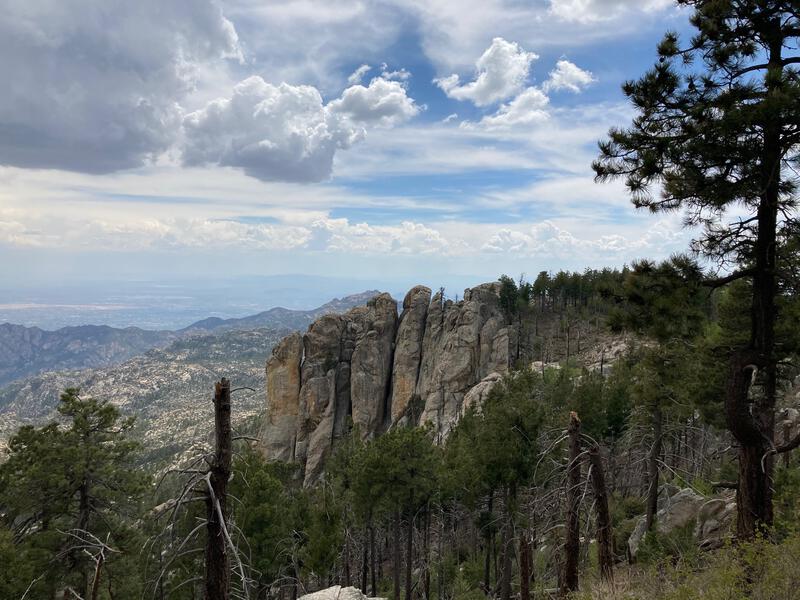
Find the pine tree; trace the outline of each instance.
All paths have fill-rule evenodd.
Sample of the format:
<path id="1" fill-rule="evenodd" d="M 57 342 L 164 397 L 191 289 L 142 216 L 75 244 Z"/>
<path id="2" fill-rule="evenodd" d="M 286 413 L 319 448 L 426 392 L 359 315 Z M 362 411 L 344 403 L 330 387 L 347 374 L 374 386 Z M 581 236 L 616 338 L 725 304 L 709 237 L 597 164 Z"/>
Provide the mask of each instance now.
<path id="1" fill-rule="evenodd" d="M 0 512 L 21 542 L 39 547 L 41 560 L 37 567 L 40 577 L 34 589 L 38 591 L 71 588 L 85 598 L 95 598 L 101 578 L 110 578 L 108 565 L 129 559 L 129 551 L 135 558 L 138 547 L 129 524 L 136 513 L 146 480 L 145 473 L 132 467 L 138 445 L 128 437 L 134 420 L 122 418 L 118 409 L 109 403 L 80 397 L 78 389 L 68 389 L 62 394 L 58 410 L 68 420 L 68 427 L 53 423 L 40 428 L 25 425 L 10 439 L 8 460 L 0 466 Z M 107 587 L 115 587 L 109 580 Z"/>
<path id="2" fill-rule="evenodd" d="M 600 156 L 594 165 L 598 180 L 623 177 L 635 205 L 656 212 L 683 209 L 688 225 L 704 227 L 694 249 L 734 271 L 710 284 L 715 287 L 739 279 L 751 280 L 749 341 L 731 354 L 725 401 L 727 426 L 739 443 L 738 536 L 751 538 L 761 526 L 771 525 L 774 418 L 777 385 L 776 306 L 786 242 L 796 225 L 796 181 L 790 169 L 797 158 L 800 129 L 800 76 L 795 66 L 800 58 L 792 54 L 800 36 L 800 14 L 796 1 L 756 0 L 678 0 L 678 4 L 694 9 L 691 22 L 698 32 L 684 48 L 675 33 L 668 33 L 659 46 L 660 61 L 639 80 L 626 83 L 623 89 L 638 113 L 629 129 L 613 129 L 600 147 Z M 746 211 L 745 217 L 734 219 L 728 213 L 733 208 Z M 749 388 L 755 379 L 763 391 L 755 397 Z"/>

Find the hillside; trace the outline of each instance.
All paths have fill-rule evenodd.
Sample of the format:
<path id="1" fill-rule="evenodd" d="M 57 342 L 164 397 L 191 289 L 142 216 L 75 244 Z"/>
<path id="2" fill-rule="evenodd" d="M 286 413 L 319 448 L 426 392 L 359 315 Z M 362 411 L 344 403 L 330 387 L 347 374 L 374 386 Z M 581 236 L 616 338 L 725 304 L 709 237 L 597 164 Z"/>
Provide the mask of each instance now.
<path id="1" fill-rule="evenodd" d="M 262 411 L 264 406 L 264 363 L 273 345 L 289 331 L 285 329 L 257 329 L 248 331 L 235 331 L 214 335 L 199 335 L 176 341 L 162 349 L 156 349 L 112 367 L 44 373 L 18 381 L 0 389 L 0 440 L 5 440 L 22 424 L 41 424 L 58 416 L 55 410 L 60 393 L 67 387 L 80 387 L 83 395 L 114 402 L 125 414 L 137 416 L 137 437 L 145 446 L 147 462 L 163 458 L 172 461 L 193 444 L 204 441 L 213 426 L 213 413 L 210 399 L 214 382 L 224 374 L 241 387 L 251 387 L 257 392 L 243 391 L 235 395 L 237 423 L 241 423 Z"/>
<path id="2" fill-rule="evenodd" d="M 283 327 L 289 329 L 305 330 L 314 320 L 325 314 L 344 312 L 356 306 L 364 304 L 371 298 L 379 294 L 379 290 L 370 290 L 361 293 L 350 295 L 340 299 L 336 298 L 317 308 L 305 311 L 301 310 L 295 310 L 278 307 L 252 315 L 240 318 L 223 319 L 216 317 L 211 317 L 194 323 L 178 332 L 182 334 L 200 331 L 217 331 L 239 329 L 251 329 L 267 327 Z"/>
<path id="3" fill-rule="evenodd" d="M 189 336 L 211 332 L 265 328 L 305 329 L 312 321 L 324 314 L 344 311 L 361 304 L 379 292 L 366 291 L 331 301 L 311 310 L 295 310 L 276 308 L 247 317 L 232 319 L 207 318 L 178 331 L 151 331 L 135 327 L 121 328 L 90 325 L 66 327 L 51 331 L 7 323 L 0 325 L 0 386 L 18 379 L 45 372 L 102 368 L 118 364 L 153 348 L 163 348 L 174 340 Z"/>
<path id="4" fill-rule="evenodd" d="M 176 337 L 172 331 L 150 331 L 132 327 L 123 329 L 90 325 L 62 328 L 55 331 L 48 331 L 38 328 L 6 323 L 0 325 L 0 385 L 19 378 L 45 371 L 102 367 L 121 362 L 155 347 L 166 345 Z"/>

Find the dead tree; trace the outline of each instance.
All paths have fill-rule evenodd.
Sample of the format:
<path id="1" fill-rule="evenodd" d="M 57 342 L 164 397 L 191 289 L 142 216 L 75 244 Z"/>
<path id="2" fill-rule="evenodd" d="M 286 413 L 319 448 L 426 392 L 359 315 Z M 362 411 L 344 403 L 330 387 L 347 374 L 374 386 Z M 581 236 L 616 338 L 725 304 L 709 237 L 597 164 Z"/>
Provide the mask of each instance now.
<path id="1" fill-rule="evenodd" d="M 607 582 L 613 582 L 613 554 L 612 547 L 613 541 L 611 520 L 609 510 L 608 497 L 602 460 L 598 444 L 593 442 L 588 451 L 590 469 L 589 469 L 591 485 L 594 497 L 596 515 L 598 556 L 601 578 Z"/>
<path id="2" fill-rule="evenodd" d="M 207 536 L 205 550 L 205 600 L 230 600 L 230 559 L 229 555 L 227 490 L 232 468 L 231 390 L 229 381 L 224 378 L 215 384 L 214 408 L 215 412 L 215 431 L 216 437 L 214 458 L 209 473 L 206 500 Z"/>
<path id="3" fill-rule="evenodd" d="M 659 488 L 659 458 L 661 453 L 662 445 L 663 416 L 660 399 L 656 399 L 653 406 L 652 416 L 653 438 L 653 442 L 649 452 L 647 460 L 648 480 L 649 483 L 647 496 L 646 519 L 645 527 L 647 532 L 651 530 L 656 519 Z"/>
<path id="4" fill-rule="evenodd" d="M 564 558 L 564 569 L 560 592 L 562 597 L 566 597 L 569 593 L 579 590 L 578 572 L 580 553 L 579 507 L 580 497 L 581 477 L 580 420 L 576 412 L 571 412 L 569 425 L 567 431 L 569 442 L 569 450 L 566 483 L 566 501 Z"/>
<path id="5" fill-rule="evenodd" d="M 530 542 L 527 529 L 522 532 L 519 539 L 520 567 L 520 600 L 530 600 L 531 561 L 530 552 Z"/>

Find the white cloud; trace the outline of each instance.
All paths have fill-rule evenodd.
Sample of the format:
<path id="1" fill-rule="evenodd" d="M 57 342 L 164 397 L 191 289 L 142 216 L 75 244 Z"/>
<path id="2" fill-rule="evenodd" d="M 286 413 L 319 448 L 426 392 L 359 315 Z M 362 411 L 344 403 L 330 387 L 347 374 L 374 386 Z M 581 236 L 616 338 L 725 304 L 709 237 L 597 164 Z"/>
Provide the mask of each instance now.
<path id="1" fill-rule="evenodd" d="M 391 126 L 413 117 L 419 110 L 400 83 L 375 77 L 368 87 L 356 85 L 346 89 L 340 98 L 325 104 L 318 90 L 312 86 L 273 85 L 254 75 L 236 85 L 231 96 L 213 101 L 204 108 L 187 115 L 184 120 L 185 142 L 182 159 L 186 165 L 214 164 L 242 168 L 247 174 L 263 180 L 305 182 L 324 180 L 331 175 L 334 155 L 338 150 L 347 148 L 365 136 L 365 127 L 374 125 Z"/>
<path id="2" fill-rule="evenodd" d="M 495 114 L 484 116 L 478 125 L 488 130 L 505 129 L 541 123 L 549 118 L 547 110 L 549 99 L 541 90 L 535 87 L 529 87 L 508 103 L 501 105 Z M 465 124 L 467 128 L 471 124 Z"/>
<path id="3" fill-rule="evenodd" d="M 559 259 L 571 257 L 584 257 L 588 264 L 600 256 L 611 262 L 623 260 L 628 261 L 641 256 L 665 256 L 679 248 L 685 247 L 686 235 L 680 228 L 680 224 L 671 223 L 666 219 L 661 219 L 643 231 L 631 231 L 626 235 L 611 232 L 591 237 L 581 237 L 549 220 L 538 223 L 525 230 L 501 229 L 487 240 L 481 248 L 484 252 L 532 256 L 547 256 Z"/>
<path id="4" fill-rule="evenodd" d="M 516 43 L 497 37 L 476 62 L 476 75 L 474 80 L 462 85 L 457 74 L 433 80 L 449 97 L 459 100 L 468 100 L 479 106 L 486 106 L 510 98 L 523 88 L 528 77 L 531 63 L 539 57 L 535 54 L 525 51 Z"/>
<path id="5" fill-rule="evenodd" d="M 180 126 L 180 102 L 192 89 L 198 72 L 204 64 L 226 58 L 241 59 L 241 51 L 236 31 L 212 0 L 139 0 L 79 0 L 67 3 L 57 0 L 30 2 L 14 0 L 4 3 L 0 29 L 0 79 L 5 83 L 0 98 L 0 164 L 40 168 L 56 168 L 98 173 L 139 166 L 172 145 Z"/>
<path id="6" fill-rule="evenodd" d="M 647 13 L 663 9 L 673 4 L 672 0 L 638 0 L 634 2 L 627 0 L 550 0 L 550 8 L 552 13 L 566 21 L 582 23 L 590 23 L 600 21 L 606 21 L 618 18 L 627 13 L 639 11 Z"/>
<path id="7" fill-rule="evenodd" d="M 385 79 L 399 81 L 403 82 L 409 80 L 411 77 L 411 73 L 404 68 L 402 68 L 395 70 L 390 70 L 387 63 L 383 62 L 381 66 L 381 77 Z"/>
<path id="8" fill-rule="evenodd" d="M 418 114 L 420 109 L 407 94 L 405 89 L 400 82 L 379 77 L 372 80 L 367 87 L 359 84 L 347 88 L 339 99 L 334 100 L 329 103 L 328 108 L 331 113 L 344 116 L 357 123 L 372 125 L 392 126 L 410 119 Z"/>
<path id="9" fill-rule="evenodd" d="M 353 85 L 361 83 L 364 76 L 371 70 L 371 66 L 367 64 L 362 64 L 350 75 L 348 77 L 347 81 L 349 85 Z"/>
<path id="10" fill-rule="evenodd" d="M 590 71 L 582 69 L 573 63 L 565 59 L 562 59 L 557 62 L 555 69 L 551 71 L 547 80 L 542 87 L 545 91 L 565 89 L 577 94 L 597 80 Z"/>

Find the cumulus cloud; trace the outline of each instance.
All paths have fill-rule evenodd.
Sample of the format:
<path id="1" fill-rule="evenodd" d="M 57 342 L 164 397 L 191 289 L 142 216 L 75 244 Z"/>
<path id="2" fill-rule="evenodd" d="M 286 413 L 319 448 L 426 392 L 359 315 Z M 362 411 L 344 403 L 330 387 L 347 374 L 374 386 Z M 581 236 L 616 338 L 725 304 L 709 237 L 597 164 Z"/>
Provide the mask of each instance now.
<path id="1" fill-rule="evenodd" d="M 596 81 L 594 75 L 589 71 L 582 69 L 573 63 L 565 59 L 562 59 L 557 62 L 555 69 L 551 71 L 548 78 L 542 87 L 545 91 L 565 89 L 574 93 L 578 93 Z"/>
<path id="2" fill-rule="evenodd" d="M 213 0 L 137 0 L 78 0 L 69 3 L 53 0 L 26 2 L 13 0 L 4 4 L 0 25 L 0 79 L 5 83 L 0 99 L 0 164 L 41 168 L 57 168 L 97 173 L 139 166 L 172 144 L 180 126 L 179 103 L 191 89 L 200 64 L 225 58 L 242 58 L 236 31 Z"/>
<path id="3" fill-rule="evenodd" d="M 486 129 L 501 129 L 531 125 L 545 121 L 549 117 L 547 110 L 549 99 L 547 95 L 536 87 L 529 87 L 509 102 L 500 106 L 496 113 L 483 117 L 478 125 Z"/>
<path id="4" fill-rule="evenodd" d="M 243 168 L 247 174 L 263 180 L 301 182 L 322 181 L 330 176 L 335 153 L 350 146 L 365 136 L 367 126 L 391 126 L 413 117 L 419 109 L 399 82 L 376 78 L 367 86 L 357 85 L 347 88 L 340 98 L 325 104 L 319 91 L 312 86 L 272 85 L 256 75 L 236 85 L 231 96 L 213 101 L 203 108 L 186 116 L 184 120 L 185 143 L 183 151 L 183 162 L 188 165 L 212 164 Z"/>
<path id="5" fill-rule="evenodd" d="M 367 87 L 359 84 L 347 88 L 338 99 L 331 101 L 328 106 L 329 111 L 335 115 L 342 115 L 357 123 L 372 125 L 392 126 L 407 120 L 417 115 L 420 109 L 407 94 L 406 90 L 400 82 L 381 77 L 373 79 Z"/>
<path id="6" fill-rule="evenodd" d="M 459 76 L 455 74 L 433 80 L 447 96 L 459 100 L 468 100 L 479 106 L 487 106 L 511 97 L 523 88 L 528 77 L 531 63 L 539 57 L 535 54 L 525 51 L 516 43 L 497 37 L 476 62 L 476 72 L 475 79 L 469 83 L 461 84 Z"/>
<path id="7" fill-rule="evenodd" d="M 631 260 L 640 253 L 662 255 L 667 254 L 683 244 L 686 236 L 684 231 L 661 219 L 636 236 L 628 236 L 617 233 L 601 235 L 595 238 L 579 237 L 566 229 L 550 221 L 538 223 L 523 231 L 504 228 L 492 235 L 480 248 L 487 253 L 505 253 L 524 256 L 547 256 L 557 258 L 573 256 L 586 257 L 586 261 L 599 256 L 615 259 Z"/>
<path id="8" fill-rule="evenodd" d="M 307 251 L 366 255 L 383 254 L 399 255 L 448 254 L 452 245 L 438 230 L 412 220 L 390 225 L 375 225 L 363 222 L 355 224 L 344 218 L 318 218 L 307 224 L 275 223 L 248 223 L 230 219 L 194 218 L 156 218 L 124 219 L 98 218 L 68 220 L 69 227 L 65 228 L 51 219 L 26 215 L 19 218 L 0 210 L 0 246 L 97 249 L 122 251 L 209 248 L 232 248 L 249 251 Z"/>
<path id="9" fill-rule="evenodd" d="M 612 20 L 627 12 L 636 11 L 650 12 L 660 10 L 672 4 L 672 0 L 640 0 L 636 2 L 630 2 L 630 0 L 550 0 L 550 9 L 553 14 L 567 21 L 583 23 Z"/>

